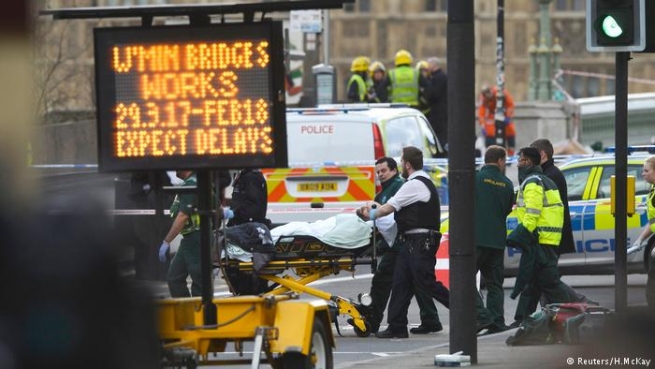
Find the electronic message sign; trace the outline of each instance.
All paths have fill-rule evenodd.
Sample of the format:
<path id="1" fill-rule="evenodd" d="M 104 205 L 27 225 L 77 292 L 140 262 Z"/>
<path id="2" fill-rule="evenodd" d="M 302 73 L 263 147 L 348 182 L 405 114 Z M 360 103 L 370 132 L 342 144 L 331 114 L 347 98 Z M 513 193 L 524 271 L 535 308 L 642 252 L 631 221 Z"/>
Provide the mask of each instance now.
<path id="1" fill-rule="evenodd" d="M 128 171 L 132 170 L 273 167 L 287 166 L 284 78 L 284 60 L 281 22 L 271 22 L 209 25 L 208 26 L 99 28 L 94 30 L 96 78 L 99 166 L 101 171 Z"/>

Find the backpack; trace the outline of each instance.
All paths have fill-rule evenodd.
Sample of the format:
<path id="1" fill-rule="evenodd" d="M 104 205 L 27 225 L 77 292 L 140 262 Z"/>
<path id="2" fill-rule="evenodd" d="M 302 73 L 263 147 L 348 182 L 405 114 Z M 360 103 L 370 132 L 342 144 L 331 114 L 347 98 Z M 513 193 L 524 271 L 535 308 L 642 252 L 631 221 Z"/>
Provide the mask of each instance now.
<path id="1" fill-rule="evenodd" d="M 554 303 L 547 305 L 524 320 L 521 326 L 513 336 L 508 337 L 506 344 L 510 346 L 541 344 L 564 343 L 571 344 L 588 343 L 600 336 L 608 320 L 613 314 L 610 310 L 602 307 L 583 303 Z"/>
<path id="2" fill-rule="evenodd" d="M 546 305 L 545 309 L 549 311 L 548 313 L 551 317 L 550 329 L 554 339 L 556 342 L 572 344 L 588 343 L 593 340 L 599 337 L 605 326 L 608 318 L 614 314 L 608 309 L 599 306 L 591 305 L 584 303 L 556 303 Z"/>

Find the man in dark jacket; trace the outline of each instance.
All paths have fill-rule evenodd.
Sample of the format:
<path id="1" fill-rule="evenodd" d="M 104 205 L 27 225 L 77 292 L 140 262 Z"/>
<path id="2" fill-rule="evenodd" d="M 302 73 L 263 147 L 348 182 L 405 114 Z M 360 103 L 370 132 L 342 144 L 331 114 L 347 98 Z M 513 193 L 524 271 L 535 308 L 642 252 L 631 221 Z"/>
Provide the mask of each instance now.
<path id="1" fill-rule="evenodd" d="M 559 168 L 555 166 L 553 157 L 554 149 L 551 142 L 547 139 L 537 139 L 529 146 L 539 150 L 541 158 L 540 163 L 543 173 L 557 185 L 564 208 L 564 223 L 562 231 L 562 239 L 558 248 L 556 249 L 558 258 L 565 253 L 574 253 L 576 252 L 574 239 L 572 229 L 568 199 L 568 190 L 566 181 L 563 174 Z M 580 294 L 567 284 L 563 283 L 563 287 L 566 288 L 571 296 L 576 296 L 578 301 L 597 305 L 598 303 L 589 299 L 584 295 Z M 534 309 L 536 309 L 536 301 L 533 301 Z M 545 302 L 542 295 L 542 304 Z"/>
<path id="2" fill-rule="evenodd" d="M 548 139 L 537 139 L 530 146 L 539 150 L 541 157 L 541 167 L 544 174 L 552 180 L 557 185 L 564 208 L 564 223 L 562 233 L 562 240 L 557 250 L 559 255 L 566 253 L 574 253 L 576 250 L 572 230 L 568 198 L 568 191 L 566 181 L 560 169 L 554 165 L 553 155 L 554 151 L 552 144 Z"/>
<path id="3" fill-rule="evenodd" d="M 263 174 L 258 169 L 245 169 L 240 171 L 234 179 L 231 205 L 231 209 L 234 213 L 234 217 L 228 221 L 228 226 L 240 225 L 249 222 L 256 222 L 264 224 L 270 228 L 270 221 L 266 219 L 267 207 L 267 185 Z"/>
<path id="4" fill-rule="evenodd" d="M 576 299 L 568 293 L 569 291 L 561 281 L 557 269 L 557 247 L 559 247 L 564 220 L 564 210 L 557 186 L 553 181 L 543 174 L 540 164 L 540 152 L 535 148 L 527 147 L 520 150 L 518 168 L 520 187 L 516 200 L 518 225 L 508 236 L 507 242 L 509 246 L 521 248 L 522 252 L 520 264 L 514 288 L 510 296 L 513 300 L 520 292 L 521 298 L 518 305 L 515 317 L 516 321 L 512 326 L 518 326 L 521 319 L 530 315 L 536 307 L 536 302 L 543 293 L 548 303 L 567 302 L 572 302 Z M 534 304 L 521 304 L 521 301 L 534 302 Z"/>
<path id="5" fill-rule="evenodd" d="M 238 173 L 233 182 L 233 188 L 231 204 L 231 209 L 234 215 L 229 221 L 227 225 L 229 227 L 236 226 L 252 222 L 260 223 L 270 228 L 271 224 L 270 220 L 266 218 L 267 208 L 267 185 L 264 177 L 260 170 L 254 169 L 243 169 Z M 241 295 L 261 294 L 268 290 L 268 284 L 255 275 L 251 275 L 238 271 L 228 270 L 228 276 L 236 294 Z"/>
<path id="6" fill-rule="evenodd" d="M 437 57 L 432 57 L 427 59 L 429 69 L 431 74 L 429 79 L 429 85 L 425 92 L 425 96 L 430 109 L 427 117 L 440 142 L 445 150 L 448 151 L 448 132 L 447 127 L 448 123 L 447 109 L 448 111 L 447 94 L 447 76 L 440 65 L 440 61 Z"/>

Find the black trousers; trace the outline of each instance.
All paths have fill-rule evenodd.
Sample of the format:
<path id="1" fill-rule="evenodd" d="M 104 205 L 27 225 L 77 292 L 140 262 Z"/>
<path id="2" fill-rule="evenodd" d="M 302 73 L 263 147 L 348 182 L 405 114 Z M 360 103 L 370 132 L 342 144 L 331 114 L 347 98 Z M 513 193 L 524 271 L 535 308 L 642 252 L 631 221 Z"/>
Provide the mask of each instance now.
<path id="1" fill-rule="evenodd" d="M 389 307 L 388 321 L 390 330 L 399 331 L 406 330 L 408 324 L 407 313 L 415 288 L 422 290 L 448 308 L 449 304 L 449 291 L 442 283 L 436 280 L 435 275 L 436 252 L 439 245 L 439 240 L 430 240 L 431 236 L 427 234 L 418 234 L 399 238 L 396 242 L 404 242 L 398 256 L 394 272 L 392 292 Z"/>
<path id="2" fill-rule="evenodd" d="M 370 295 L 372 299 L 370 321 L 375 331 L 383 320 L 385 310 L 387 306 L 392 290 L 394 272 L 398 256 L 398 251 L 394 249 L 386 251 L 382 257 L 374 274 L 372 280 Z M 430 296 L 421 289 L 417 288 L 414 292 L 420 311 L 421 324 L 430 327 L 436 326 L 440 321 L 437 309 L 433 300 Z"/>

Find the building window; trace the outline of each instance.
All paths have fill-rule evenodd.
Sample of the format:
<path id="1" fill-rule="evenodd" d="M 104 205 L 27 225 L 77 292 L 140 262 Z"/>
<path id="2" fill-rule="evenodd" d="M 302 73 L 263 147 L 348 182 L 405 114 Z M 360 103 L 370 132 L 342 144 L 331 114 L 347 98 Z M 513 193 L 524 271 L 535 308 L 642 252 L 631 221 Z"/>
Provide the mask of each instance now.
<path id="1" fill-rule="evenodd" d="M 574 98 L 578 98 L 585 97 L 584 94 L 584 78 L 581 76 L 573 75 L 575 76 L 571 76 L 571 94 Z"/>
<path id="2" fill-rule="evenodd" d="M 370 0 L 358 0 L 358 11 L 361 12 L 370 12 L 370 8 L 371 4 L 370 5 Z"/>
<path id="3" fill-rule="evenodd" d="M 611 79 L 607 79 L 605 82 L 605 95 L 614 95 L 615 93 L 615 80 Z"/>
<path id="4" fill-rule="evenodd" d="M 425 11 L 434 12 L 440 11 L 441 12 L 447 12 L 447 5 L 448 1 L 446 0 L 426 0 L 425 3 Z"/>
<path id="5" fill-rule="evenodd" d="M 344 11 L 347 12 L 355 12 L 355 9 L 357 9 L 357 12 L 364 13 L 369 13 L 371 9 L 371 1 L 369 0 L 358 0 L 354 3 L 347 3 L 343 5 L 344 7 Z M 355 8 L 355 4 L 357 4 L 357 8 Z"/>
<path id="6" fill-rule="evenodd" d="M 350 22 L 344 24 L 344 35 L 348 35 L 349 37 L 353 36 L 359 38 L 369 38 L 369 24 L 366 22 Z"/>
<path id="7" fill-rule="evenodd" d="M 584 11 L 585 9 L 585 0 L 557 0 L 555 4 L 555 9 L 558 11 Z"/>
<path id="8" fill-rule="evenodd" d="M 382 56 L 386 56 L 387 54 L 387 45 L 388 43 L 386 41 L 388 36 L 387 33 L 387 24 L 384 22 L 378 22 L 377 25 L 377 40 L 379 40 L 378 46 L 378 54 Z"/>
<path id="9" fill-rule="evenodd" d="M 587 92 L 586 96 L 592 97 L 595 96 L 600 96 L 600 82 L 599 78 L 590 77 L 587 81 Z"/>

